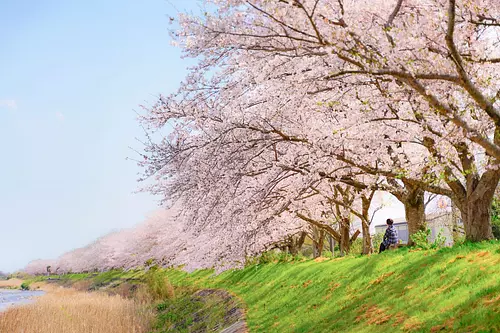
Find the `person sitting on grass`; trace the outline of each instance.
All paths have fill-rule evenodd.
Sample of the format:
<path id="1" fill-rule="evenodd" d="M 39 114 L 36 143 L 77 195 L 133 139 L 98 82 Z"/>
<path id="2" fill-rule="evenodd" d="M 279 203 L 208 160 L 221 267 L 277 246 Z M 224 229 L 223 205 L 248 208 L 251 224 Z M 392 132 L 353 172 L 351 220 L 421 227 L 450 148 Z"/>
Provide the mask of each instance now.
<path id="1" fill-rule="evenodd" d="M 383 241 L 380 246 L 379 253 L 380 253 L 386 250 L 392 245 L 398 244 L 398 234 L 396 228 L 392 225 L 394 224 L 393 220 L 389 218 L 386 222 L 388 226 L 385 232 L 384 236 Z"/>

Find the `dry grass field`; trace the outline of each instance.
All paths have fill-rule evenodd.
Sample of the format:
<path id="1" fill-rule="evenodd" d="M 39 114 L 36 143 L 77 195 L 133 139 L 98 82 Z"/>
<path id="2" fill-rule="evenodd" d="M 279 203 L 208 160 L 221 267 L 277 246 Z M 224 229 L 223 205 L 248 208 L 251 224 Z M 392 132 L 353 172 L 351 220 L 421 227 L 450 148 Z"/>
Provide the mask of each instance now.
<path id="1" fill-rule="evenodd" d="M 37 299 L 36 303 L 12 308 L 0 314 L 0 332 L 19 333 L 142 333 L 148 332 L 153 317 L 153 313 L 140 304 L 117 295 L 113 296 L 98 292 L 88 293 L 70 289 L 56 288 L 48 286 L 42 286 L 49 293 Z"/>
<path id="2" fill-rule="evenodd" d="M 18 279 L 10 279 L 8 280 L 0 280 L 0 288 L 19 288 L 23 282 L 22 280 Z"/>

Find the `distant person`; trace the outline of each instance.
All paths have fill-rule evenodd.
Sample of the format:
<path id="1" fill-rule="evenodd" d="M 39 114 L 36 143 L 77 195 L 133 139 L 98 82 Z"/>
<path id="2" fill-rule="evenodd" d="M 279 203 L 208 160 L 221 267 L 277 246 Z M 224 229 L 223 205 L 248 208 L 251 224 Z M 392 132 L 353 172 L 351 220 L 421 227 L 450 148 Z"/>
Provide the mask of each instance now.
<path id="1" fill-rule="evenodd" d="M 396 229 L 393 224 L 395 224 L 393 220 L 389 218 L 386 222 L 388 227 L 387 228 L 384 235 L 383 241 L 380 245 L 379 253 L 380 253 L 386 250 L 392 245 L 398 244 L 398 234 Z"/>

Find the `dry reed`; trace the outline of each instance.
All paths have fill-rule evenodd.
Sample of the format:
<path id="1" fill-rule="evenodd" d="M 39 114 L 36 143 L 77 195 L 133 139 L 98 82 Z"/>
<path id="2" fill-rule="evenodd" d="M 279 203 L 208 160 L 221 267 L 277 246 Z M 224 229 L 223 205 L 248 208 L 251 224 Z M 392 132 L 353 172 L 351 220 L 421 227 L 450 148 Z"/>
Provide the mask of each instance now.
<path id="1" fill-rule="evenodd" d="M 0 332 L 17 333 L 143 333 L 148 331 L 154 314 L 145 307 L 132 300 L 126 299 L 117 295 L 113 296 L 97 292 L 87 293 L 70 289 L 43 287 L 49 292 L 32 304 L 11 308 L 0 314 Z"/>
<path id="2" fill-rule="evenodd" d="M 18 279 L 10 279 L 8 280 L 0 280 L 0 288 L 19 288 L 23 282 L 22 280 Z"/>

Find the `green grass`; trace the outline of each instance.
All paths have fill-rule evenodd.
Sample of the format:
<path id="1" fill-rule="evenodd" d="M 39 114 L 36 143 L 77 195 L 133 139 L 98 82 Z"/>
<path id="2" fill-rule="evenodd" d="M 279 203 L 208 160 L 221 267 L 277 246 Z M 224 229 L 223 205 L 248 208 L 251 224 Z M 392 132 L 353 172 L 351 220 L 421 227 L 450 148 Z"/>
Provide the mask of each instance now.
<path id="1" fill-rule="evenodd" d="M 211 271 L 199 271 L 189 274 L 176 270 L 165 271 L 173 285 L 203 288 L 222 288 L 237 294 L 247 305 L 247 323 L 251 332 L 371 332 L 403 331 L 422 332 L 440 331 L 459 332 L 500 332 L 500 242 L 477 244 L 467 244 L 449 249 L 410 252 L 407 248 L 368 257 L 334 259 L 321 262 L 309 261 L 293 263 L 280 263 L 250 266 L 243 270 L 226 272 L 216 277 Z"/>
<path id="2" fill-rule="evenodd" d="M 57 281 L 64 286 L 70 286 L 74 283 L 79 281 L 88 280 L 92 282 L 89 289 L 94 290 L 107 286 L 113 283 L 119 284 L 126 281 L 133 283 L 140 282 L 144 277 L 144 272 L 140 270 L 122 271 L 124 270 L 110 270 L 110 271 L 99 273 L 74 273 L 57 275 L 43 276 L 37 276 L 24 280 L 29 285 L 35 282 L 41 282 L 49 280 L 53 280 Z"/>
<path id="3" fill-rule="evenodd" d="M 464 245 L 438 250 L 415 251 L 405 248 L 377 255 L 331 259 L 320 262 L 305 260 L 288 262 L 279 258 L 273 263 L 256 263 L 242 270 L 227 271 L 219 275 L 210 270 L 197 271 L 189 274 L 183 271 L 171 269 L 161 271 L 176 288 L 176 299 L 160 302 L 156 332 L 167 332 L 168 327 L 177 327 L 172 332 L 184 332 L 195 321 L 193 315 L 204 309 L 213 309 L 213 316 L 206 320 L 215 324 L 220 312 L 211 305 L 207 308 L 193 300 L 192 295 L 183 291 L 211 288 L 228 290 L 245 304 L 247 322 L 250 332 L 435 332 L 500 332 L 500 241 Z M 114 271 L 94 276 L 86 275 L 98 282 L 133 279 L 144 280 L 144 273 L 140 271 L 127 272 Z M 72 279 L 80 279 L 84 275 L 70 275 Z"/>

